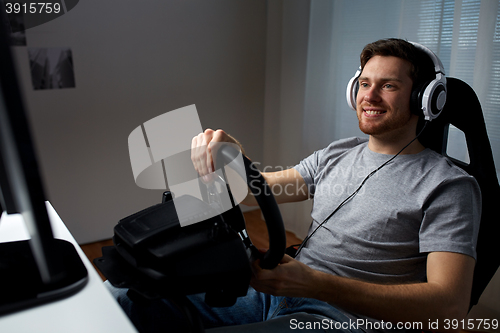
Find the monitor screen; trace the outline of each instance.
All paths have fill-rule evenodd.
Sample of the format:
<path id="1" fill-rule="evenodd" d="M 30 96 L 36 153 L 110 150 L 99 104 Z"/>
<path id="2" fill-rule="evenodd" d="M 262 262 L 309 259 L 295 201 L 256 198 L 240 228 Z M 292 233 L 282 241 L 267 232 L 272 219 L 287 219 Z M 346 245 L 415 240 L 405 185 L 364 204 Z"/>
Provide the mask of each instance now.
<path id="1" fill-rule="evenodd" d="M 25 110 L 23 105 L 6 27 L 6 17 L 2 1 L 0 4 L 0 181 L 2 209 L 10 214 L 17 213 L 21 214 L 31 238 L 27 241 L 0 243 L 0 288 L 2 295 L 0 302 L 0 313 L 18 310 L 22 308 L 38 304 L 70 294 L 83 286 L 87 278 L 87 272 L 73 245 L 68 242 L 54 239 L 50 221 L 46 208 L 44 191 L 40 175 L 37 159 Z"/>

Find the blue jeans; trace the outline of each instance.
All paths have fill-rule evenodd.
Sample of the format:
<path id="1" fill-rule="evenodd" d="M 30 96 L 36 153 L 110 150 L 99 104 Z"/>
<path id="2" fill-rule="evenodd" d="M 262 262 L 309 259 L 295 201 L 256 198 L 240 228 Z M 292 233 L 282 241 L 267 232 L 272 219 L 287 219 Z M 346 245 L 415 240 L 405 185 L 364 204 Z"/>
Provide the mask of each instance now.
<path id="1" fill-rule="evenodd" d="M 325 302 L 307 298 L 277 297 L 258 292 L 250 287 L 246 296 L 238 298 L 235 305 L 228 307 L 210 307 L 204 301 L 204 294 L 193 295 L 187 296 L 197 309 L 207 333 L 238 332 L 270 332 L 274 333 L 302 331 L 311 332 L 344 332 L 363 333 L 363 331 L 347 324 L 351 322 L 348 317 L 334 307 Z M 167 300 L 160 299 L 145 303 L 133 302 L 127 295 L 127 289 L 115 288 L 107 280 L 105 284 L 140 332 L 185 332 L 187 326 L 185 317 L 176 306 Z M 242 325 L 235 328 L 234 325 Z"/>

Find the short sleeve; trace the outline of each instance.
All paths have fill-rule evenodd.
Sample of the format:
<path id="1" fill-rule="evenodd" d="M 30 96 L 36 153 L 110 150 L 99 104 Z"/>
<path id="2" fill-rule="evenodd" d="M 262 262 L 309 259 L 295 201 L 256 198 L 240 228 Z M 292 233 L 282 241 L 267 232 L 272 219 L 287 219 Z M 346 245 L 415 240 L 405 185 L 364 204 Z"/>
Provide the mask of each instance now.
<path id="1" fill-rule="evenodd" d="M 450 180 L 446 180 L 439 184 L 430 195 L 423 208 L 423 218 L 419 233 L 419 242 L 420 252 L 425 253 L 440 251 L 462 253 L 470 256 L 476 259 L 476 248 L 481 212 L 481 195 L 479 187 L 476 181 L 472 176 L 464 176 Z"/>
<path id="2" fill-rule="evenodd" d="M 318 150 L 307 157 L 300 161 L 301 162 L 293 167 L 295 168 L 303 178 L 308 187 L 310 196 L 313 197 L 316 189 L 316 185 L 317 175 L 323 170 L 326 165 L 347 151 L 359 145 L 367 142 L 367 138 L 354 137 L 350 138 L 339 140 L 332 143 L 324 149 Z"/>
<path id="3" fill-rule="evenodd" d="M 304 180 L 308 188 L 310 197 L 314 197 L 315 189 L 315 185 L 314 180 L 317 169 L 318 171 L 319 159 L 320 154 L 321 156 L 321 151 L 317 151 L 312 154 L 304 159 L 300 161 L 300 163 L 294 166 L 294 169 L 297 170 Z"/>

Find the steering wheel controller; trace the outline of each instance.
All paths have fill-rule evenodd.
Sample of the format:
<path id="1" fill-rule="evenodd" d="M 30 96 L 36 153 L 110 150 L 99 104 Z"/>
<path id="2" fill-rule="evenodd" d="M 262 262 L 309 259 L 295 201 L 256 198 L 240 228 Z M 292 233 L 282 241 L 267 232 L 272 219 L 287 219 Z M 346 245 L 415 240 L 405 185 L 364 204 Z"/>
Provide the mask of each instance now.
<path id="1" fill-rule="evenodd" d="M 226 183 L 233 205 L 231 209 L 217 215 L 209 203 L 189 195 L 184 195 L 174 199 L 169 192 L 164 193 L 162 203 L 155 205 L 124 218 L 114 228 L 114 246 L 102 248 L 103 256 L 94 260 L 95 264 L 112 284 L 117 287 L 129 288 L 129 296 L 138 301 L 159 298 L 174 298 L 197 293 L 206 293 L 205 300 L 211 306 L 232 306 L 238 297 L 246 295 L 251 277 L 251 263 L 259 257 L 261 268 L 270 269 L 279 264 L 285 252 L 286 238 L 282 218 L 275 199 L 260 171 L 247 157 L 243 156 L 243 166 L 233 163 L 234 169 L 247 183 L 258 203 L 265 219 L 269 236 L 269 250 L 264 254 L 260 254 L 253 245 L 247 233 L 244 217 L 239 206 L 234 204 L 228 183 Z M 226 180 L 224 166 L 238 159 L 240 152 L 228 144 L 218 149 L 215 161 L 217 170 L 221 170 Z M 194 216 L 208 216 L 197 223 L 181 227 L 176 211 L 176 207 L 184 207 Z"/>

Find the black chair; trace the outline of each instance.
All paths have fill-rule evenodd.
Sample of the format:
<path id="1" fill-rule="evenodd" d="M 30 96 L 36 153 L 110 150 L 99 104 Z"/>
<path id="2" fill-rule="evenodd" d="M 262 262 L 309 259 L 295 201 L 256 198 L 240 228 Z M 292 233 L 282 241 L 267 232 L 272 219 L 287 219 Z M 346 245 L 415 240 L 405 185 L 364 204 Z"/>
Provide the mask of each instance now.
<path id="1" fill-rule="evenodd" d="M 475 268 L 470 308 L 477 303 L 482 293 L 500 265 L 499 247 L 497 237 L 497 231 L 500 226 L 499 219 L 494 216 L 500 200 L 500 188 L 497 176 L 490 144 L 487 133 L 481 106 L 479 101 L 474 91 L 467 83 L 455 78 L 447 78 L 447 87 L 448 91 L 446 104 L 440 116 L 429 123 L 419 139 L 422 144 L 448 157 L 451 161 L 474 177 L 479 184 L 482 195 L 482 212 L 477 249 L 477 260 Z M 465 134 L 470 163 L 467 164 L 448 156 L 446 152 L 448 137 L 448 130 L 451 123 Z"/>

